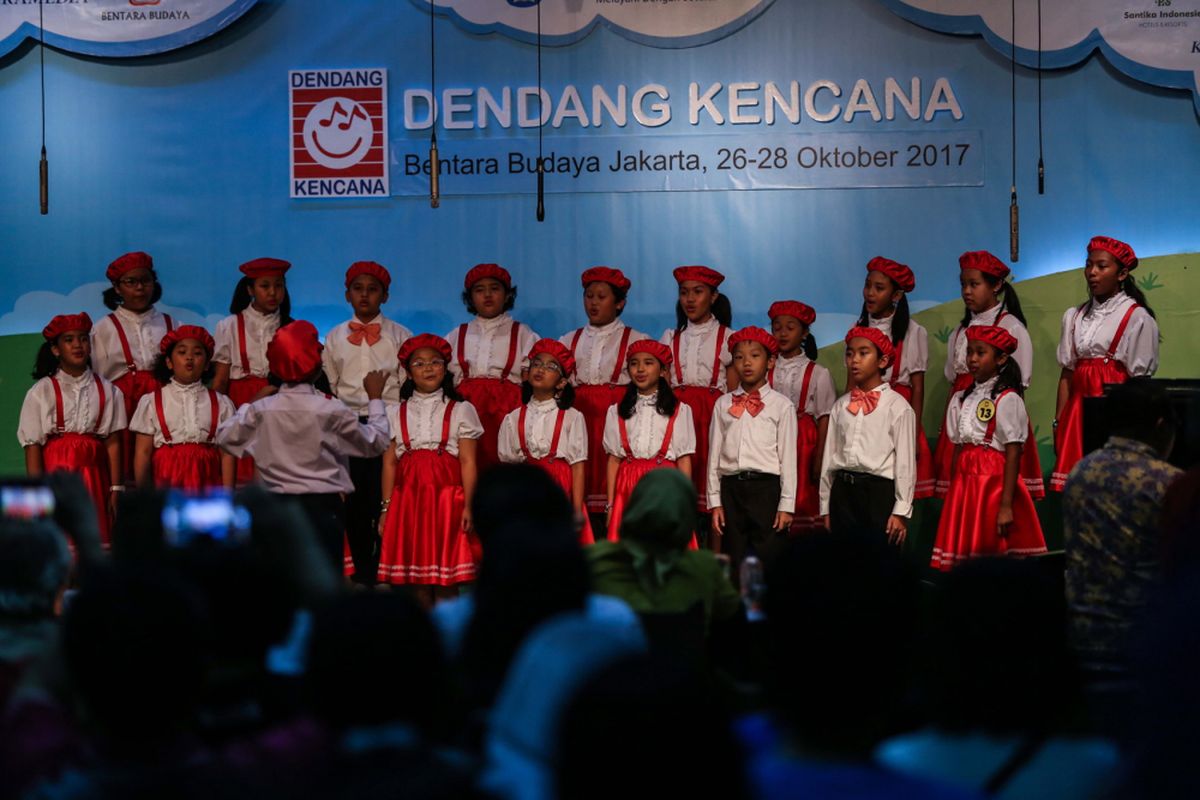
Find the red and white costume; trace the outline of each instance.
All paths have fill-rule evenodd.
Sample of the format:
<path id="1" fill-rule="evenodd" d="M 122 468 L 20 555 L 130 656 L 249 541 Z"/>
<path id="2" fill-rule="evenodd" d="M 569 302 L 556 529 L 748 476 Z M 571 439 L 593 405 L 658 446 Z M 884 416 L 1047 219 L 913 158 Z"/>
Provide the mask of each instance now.
<path id="1" fill-rule="evenodd" d="M 239 313 L 225 317 L 217 325 L 214 338 L 216 346 L 213 361 L 230 365 L 228 396 L 237 408 L 251 401 L 258 392 L 268 385 L 268 365 L 266 353 L 267 346 L 280 326 L 280 313 L 278 309 L 270 314 L 259 312 L 251 305 Z M 238 460 L 237 479 L 239 484 L 248 482 L 253 476 L 253 459 L 245 457 Z"/>
<path id="2" fill-rule="evenodd" d="M 429 394 L 414 392 L 411 398 L 387 409 L 397 458 L 394 485 L 384 526 L 377 580 L 384 583 L 448 586 L 475 580 L 480 551 L 476 538 L 461 529 L 465 499 L 459 456 L 459 439 L 479 439 L 485 431 L 471 402 L 448 400 L 440 390 Z"/>
<path id="3" fill-rule="evenodd" d="M 935 569 L 948 570 L 961 561 L 974 556 L 1006 554 L 1029 555 L 1046 552 L 1044 537 L 1029 490 L 1023 481 L 1017 480 L 1012 500 L 1013 520 L 1005 537 L 998 535 L 997 522 L 1004 486 L 1006 444 L 1027 442 L 1029 419 L 1021 396 L 1011 389 L 991 398 L 997 378 L 993 377 L 972 389 L 957 392 L 950 401 L 945 432 L 950 441 L 961 448 L 939 524 L 930 565 Z"/>
<path id="4" fill-rule="evenodd" d="M 218 426 L 235 414 L 236 409 L 229 398 L 206 387 L 198 381 L 190 384 L 182 384 L 173 379 L 164 386 L 156 389 L 142 398 L 129 424 L 130 431 L 152 436 L 154 440 L 153 470 L 155 486 L 160 489 L 171 488 L 195 491 L 222 486 L 221 451 L 214 441 Z"/>
<path id="5" fill-rule="evenodd" d="M 818 421 L 829 414 L 837 397 L 830 371 L 810 359 L 802 352 L 790 358 L 778 357 L 774 368 L 768 375 L 770 386 L 791 400 L 797 411 L 797 481 L 795 510 L 792 531 L 815 529 L 821 526 L 819 514 L 819 485 L 820 465 L 813 462 L 818 440 Z"/>

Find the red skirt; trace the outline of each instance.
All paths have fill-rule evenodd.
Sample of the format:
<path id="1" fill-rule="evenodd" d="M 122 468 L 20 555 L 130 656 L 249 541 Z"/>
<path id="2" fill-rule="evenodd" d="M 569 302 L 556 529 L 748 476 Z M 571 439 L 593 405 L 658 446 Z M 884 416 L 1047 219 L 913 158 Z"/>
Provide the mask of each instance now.
<path id="1" fill-rule="evenodd" d="M 688 405 L 692 412 L 695 429 L 696 451 L 692 457 L 692 479 L 697 493 L 699 510 L 703 513 L 708 512 L 706 486 L 707 466 L 709 443 L 709 429 L 715 404 L 720 395 L 719 390 L 696 386 L 679 386 L 674 389 L 677 398 Z"/>
<path id="2" fill-rule="evenodd" d="M 498 455 L 498 435 L 503 419 L 507 414 L 521 405 L 521 390 L 519 385 L 499 378 L 466 378 L 457 387 L 458 392 L 474 406 L 484 429 L 483 435 L 479 440 L 477 455 L 477 466 L 480 474 L 490 466 L 500 463 Z"/>
<path id="3" fill-rule="evenodd" d="M 215 445 L 202 443 L 184 443 L 156 448 L 153 455 L 153 470 L 155 485 L 158 489 L 179 489 L 191 492 L 197 492 L 222 486 L 221 457 L 219 448 Z"/>
<path id="4" fill-rule="evenodd" d="M 933 456 L 924 433 L 921 418 L 916 419 L 916 478 L 914 499 L 922 499 L 933 497 L 935 493 L 936 479 Z M 911 386 L 900 384 L 891 384 L 892 388 L 905 398 L 912 407 L 913 401 L 913 391 Z"/>
<path id="5" fill-rule="evenodd" d="M 112 383 L 122 391 L 127 420 L 131 420 L 134 412 L 142 396 L 153 392 L 160 384 L 150 371 L 138 370 L 127 372 Z M 135 436 L 133 430 L 125 429 L 120 432 L 122 451 L 122 470 L 126 483 L 132 483 L 134 475 L 133 464 Z"/>
<path id="6" fill-rule="evenodd" d="M 676 468 L 676 462 L 669 460 L 658 461 L 657 459 L 636 459 L 626 458 L 621 461 L 616 477 L 613 502 L 607 518 L 607 538 L 611 541 L 618 541 L 621 522 L 625 508 L 634 489 L 643 476 L 657 468 Z M 694 533 L 687 549 L 699 549 Z"/>
<path id="7" fill-rule="evenodd" d="M 1051 479 L 1051 489 L 1062 492 L 1069 472 L 1083 456 L 1083 399 L 1101 396 L 1106 384 L 1118 384 L 1126 382 L 1128 374 L 1123 364 L 1115 360 L 1095 359 L 1079 359 L 1071 376 L 1068 399 L 1055 431 L 1057 459 Z"/>
<path id="8" fill-rule="evenodd" d="M 1030 420 L 1025 445 L 1022 449 L 1020 476 L 1031 497 L 1036 500 L 1044 499 L 1045 495 L 1045 484 L 1035 434 Z M 950 476 L 952 472 L 954 445 L 945 433 L 946 418 L 944 417 L 940 434 L 933 455 L 933 463 L 935 475 L 935 495 L 940 498 L 946 497 L 950 486 Z M 968 372 L 957 376 L 952 387 L 952 395 L 970 387 L 974 379 Z M 920 464 L 918 460 L 918 478 L 920 478 Z"/>
<path id="9" fill-rule="evenodd" d="M 416 450 L 404 454 L 397 463 L 394 486 L 383 532 L 377 579 L 381 583 L 449 586 L 474 580 L 480 553 L 476 536 L 463 531 L 461 526 L 465 500 L 458 457 L 447 452 Z"/>
<path id="10" fill-rule="evenodd" d="M 262 389 L 268 385 L 268 379 L 253 375 L 229 380 L 228 395 L 237 409 L 251 401 Z M 252 482 L 254 475 L 254 460 L 249 456 L 243 456 L 237 460 L 235 479 L 236 484 L 240 486 Z"/>
<path id="11" fill-rule="evenodd" d="M 1006 537 L 999 536 L 996 528 L 1003 490 L 1005 454 L 989 446 L 965 445 L 961 450 L 956 471 L 940 518 L 931 560 L 932 568 L 948 571 L 959 562 L 972 557 L 991 555 L 1032 555 L 1047 552 L 1043 533 L 1029 492 L 1023 481 L 1017 481 L 1012 502 L 1013 520 Z"/>
<path id="12" fill-rule="evenodd" d="M 603 444 L 603 437 L 607 411 L 610 406 L 619 403 L 626 391 L 625 386 L 613 385 L 595 385 L 586 384 L 576 387 L 574 406 L 583 416 L 586 424 L 588 444 L 588 459 L 585 471 L 585 499 L 589 511 L 604 512 L 607 494 L 607 462 L 608 456 Z"/>
<path id="13" fill-rule="evenodd" d="M 820 527 L 819 510 L 819 485 L 813 479 L 819 475 L 819 465 L 813 465 L 813 458 L 818 441 L 818 426 L 812 415 L 801 412 L 798 416 L 797 457 L 797 480 L 795 512 L 791 528 L 792 533 L 814 530 Z"/>
<path id="14" fill-rule="evenodd" d="M 530 462 L 542 468 L 551 476 L 564 492 L 574 509 L 572 497 L 572 471 L 571 466 L 563 457 L 552 459 L 538 459 Z M 580 532 L 580 540 L 582 545 L 589 545 L 594 543 L 595 539 L 588 515 L 583 513 L 583 526 Z"/>
<path id="15" fill-rule="evenodd" d="M 46 473 L 62 470 L 76 473 L 81 478 L 96 509 L 102 545 L 107 548 L 111 545 L 111 523 L 108 500 L 112 484 L 106 447 L 104 441 L 90 434 L 63 433 L 49 438 L 43 448 L 43 465 Z"/>

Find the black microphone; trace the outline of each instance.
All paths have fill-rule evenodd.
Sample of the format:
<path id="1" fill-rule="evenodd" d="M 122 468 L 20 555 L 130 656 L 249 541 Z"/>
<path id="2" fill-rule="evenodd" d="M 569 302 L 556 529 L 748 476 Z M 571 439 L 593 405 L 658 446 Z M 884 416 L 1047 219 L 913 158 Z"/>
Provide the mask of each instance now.
<path id="1" fill-rule="evenodd" d="M 1038 167 L 1038 191 L 1039 195 L 1044 195 L 1045 191 L 1045 172 L 1043 160 L 1039 156 Z"/>
<path id="2" fill-rule="evenodd" d="M 41 147 L 41 157 L 39 165 L 40 208 L 40 215 L 48 215 L 48 163 L 45 146 Z"/>
<path id="3" fill-rule="evenodd" d="M 536 218 L 538 222 L 543 222 L 545 218 L 544 195 L 544 172 L 541 158 L 539 157 L 537 173 L 537 203 Z"/>
<path id="4" fill-rule="evenodd" d="M 431 166 L 430 181 L 430 202 L 431 208 L 436 209 L 440 207 L 440 189 L 439 185 L 440 171 L 440 164 L 436 139 L 436 134 L 431 138 L 430 153 L 429 157 Z"/>
<path id="5" fill-rule="evenodd" d="M 1017 200 L 1017 195 L 1014 187 L 1011 195 L 1010 212 L 1010 258 L 1013 263 L 1019 261 L 1019 210 Z"/>

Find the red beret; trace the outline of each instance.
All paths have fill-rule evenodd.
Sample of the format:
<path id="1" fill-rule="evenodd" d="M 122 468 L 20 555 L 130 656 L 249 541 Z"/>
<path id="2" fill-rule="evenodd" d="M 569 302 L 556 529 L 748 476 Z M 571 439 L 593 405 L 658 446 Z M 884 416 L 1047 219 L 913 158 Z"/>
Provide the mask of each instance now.
<path id="1" fill-rule="evenodd" d="M 406 366 L 413 353 L 422 348 L 430 348 L 435 350 L 445 361 L 449 361 L 452 353 L 451 346 L 446 340 L 439 336 L 433 334 L 423 333 L 407 339 L 401 347 L 398 353 L 398 360 Z"/>
<path id="2" fill-rule="evenodd" d="M 845 337 L 845 341 L 848 345 L 853 338 L 864 338 L 868 340 L 877 347 L 882 356 L 892 357 L 894 353 L 893 343 L 879 328 L 857 326 L 850 329 Z"/>
<path id="3" fill-rule="evenodd" d="M 48 341 L 52 342 L 65 333 L 71 331 L 81 331 L 87 333 L 92 329 L 92 321 L 87 312 L 71 315 L 56 315 L 43 330 L 42 335 Z"/>
<path id="4" fill-rule="evenodd" d="M 531 361 L 539 354 L 549 354 L 562 368 L 563 377 L 569 377 L 574 371 L 576 367 L 576 361 L 570 350 L 558 341 L 552 339 L 544 338 L 537 341 L 530 350 L 528 356 Z"/>
<path id="5" fill-rule="evenodd" d="M 128 272 L 142 268 L 153 270 L 153 262 L 151 256 L 144 252 L 136 251 L 120 256 L 108 265 L 105 275 L 108 280 L 115 281 Z"/>
<path id="6" fill-rule="evenodd" d="M 386 292 L 390 288 L 391 276 L 387 269 L 378 263 L 371 261 L 359 261 L 354 263 L 346 270 L 345 283 L 347 289 L 355 278 L 361 275 L 367 275 L 376 278 Z"/>
<path id="7" fill-rule="evenodd" d="M 294 383 L 303 381 L 322 366 L 322 348 L 316 328 L 309 321 L 297 320 L 278 328 L 267 348 L 267 358 L 270 372 L 285 382 Z"/>
<path id="8" fill-rule="evenodd" d="M 867 272 L 878 271 L 888 276 L 904 293 L 912 292 L 916 287 L 914 274 L 908 266 L 881 256 L 876 256 L 867 263 L 866 268 Z"/>
<path id="9" fill-rule="evenodd" d="M 1101 250 L 1110 253 L 1122 267 L 1132 270 L 1138 266 L 1138 259 L 1130 246 L 1124 242 L 1105 236 L 1096 236 L 1091 239 L 1088 245 L 1088 251 Z"/>
<path id="10" fill-rule="evenodd" d="M 1007 278 L 1011 271 L 1009 267 L 988 251 L 969 251 L 962 254 L 959 258 L 960 271 L 970 269 L 976 269 L 983 273 L 1003 279 Z"/>
<path id="11" fill-rule="evenodd" d="M 489 263 L 477 264 L 477 265 L 468 271 L 464 279 L 464 287 L 469 290 L 476 283 L 484 279 L 491 278 L 495 279 L 509 289 L 513 286 L 510 273 L 498 264 Z"/>
<path id="12" fill-rule="evenodd" d="M 727 347 L 732 354 L 735 350 L 736 345 L 742 342 L 757 342 L 763 345 L 770 355 L 779 355 L 779 345 L 774 336 L 761 327 L 753 326 L 746 326 L 729 337 Z"/>
<path id="13" fill-rule="evenodd" d="M 631 286 L 631 281 L 618 269 L 602 266 L 596 266 L 586 270 L 582 273 L 581 280 L 584 289 L 592 282 L 603 282 L 608 283 L 618 289 L 628 291 Z"/>
<path id="14" fill-rule="evenodd" d="M 695 265 L 697 266 L 680 266 L 673 270 L 673 276 L 679 284 L 687 281 L 696 281 L 710 286 L 716 290 L 726 277 L 715 270 L 705 266 Z"/>
<path id="15" fill-rule="evenodd" d="M 167 333 L 160 342 L 160 352 L 166 354 L 179 342 L 188 339 L 193 339 L 201 343 L 211 358 L 214 353 L 215 346 L 214 339 L 204 327 L 191 325 L 182 325 Z"/>
<path id="16" fill-rule="evenodd" d="M 1011 355 L 1017 349 L 1018 343 L 1015 337 L 1010 334 L 1005 328 L 998 326 L 977 325 L 967 327 L 966 334 L 968 341 L 981 341 L 992 346 L 1005 353 Z"/>
<path id="17" fill-rule="evenodd" d="M 291 267 L 291 263 L 280 259 L 265 257 L 249 261 L 239 266 L 239 270 L 248 277 L 255 279 L 266 277 L 283 276 Z"/>
<path id="18" fill-rule="evenodd" d="M 787 300 L 789 301 L 777 301 L 770 306 L 768 313 L 769 319 L 773 320 L 779 316 L 790 316 L 795 318 L 805 325 L 811 326 L 816 318 L 815 310 L 811 307 L 798 301 Z"/>
<path id="19" fill-rule="evenodd" d="M 669 367 L 672 362 L 672 351 L 668 346 L 651 339 L 644 339 L 633 342 L 627 347 L 626 360 L 639 353 L 647 353 L 655 357 L 665 367 Z"/>

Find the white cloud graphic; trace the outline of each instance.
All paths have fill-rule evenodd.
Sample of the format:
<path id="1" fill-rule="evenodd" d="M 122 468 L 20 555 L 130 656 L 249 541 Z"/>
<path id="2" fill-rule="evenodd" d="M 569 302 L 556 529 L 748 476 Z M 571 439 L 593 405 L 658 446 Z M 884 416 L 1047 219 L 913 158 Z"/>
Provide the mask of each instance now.
<path id="1" fill-rule="evenodd" d="M 1198 114 L 1200 111 L 1200 7 L 1194 3 L 1154 3 L 1132 4 L 1125 0 L 1055 0 L 1042 3 L 1041 47 L 1043 68 L 1062 68 L 1081 62 L 1098 48 L 1116 68 L 1135 79 L 1158 86 L 1191 89 Z M 894 13 L 923 27 L 952 34 L 981 34 L 998 51 L 1008 56 L 1015 37 L 1017 61 L 1028 67 L 1037 66 L 1038 40 L 1038 0 L 1016 0 L 1016 23 L 1014 36 L 1012 6 L 1009 0 L 882 0 Z"/>
<path id="2" fill-rule="evenodd" d="M 550 46 L 570 44 L 586 36 L 598 25 L 603 25 L 634 41 L 654 46 L 672 48 L 696 46 L 722 38 L 746 25 L 772 4 L 775 0 L 708 0 L 702 3 L 688 2 L 639 2 L 635 0 L 541 0 L 541 25 L 543 42 Z M 432 5 L 436 13 L 450 16 L 462 27 L 474 33 L 501 33 L 522 41 L 535 41 L 537 28 L 537 3 L 529 0 L 412 0 L 417 6 L 427 9 Z"/>
<path id="3" fill-rule="evenodd" d="M 103 304 L 101 299 L 103 291 L 112 285 L 107 282 L 96 282 L 79 286 L 66 295 L 52 292 L 40 291 L 29 292 L 16 299 L 12 310 L 0 317 L 0 335 L 39 333 L 54 315 L 87 312 L 94 322 L 110 312 Z M 202 316 L 194 311 L 158 303 L 156 309 L 170 315 L 177 324 L 189 324 L 202 325 L 211 332 L 215 331 L 216 324 L 225 315 L 217 314 Z"/>

